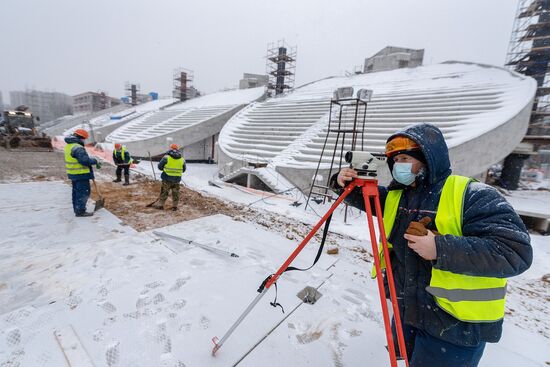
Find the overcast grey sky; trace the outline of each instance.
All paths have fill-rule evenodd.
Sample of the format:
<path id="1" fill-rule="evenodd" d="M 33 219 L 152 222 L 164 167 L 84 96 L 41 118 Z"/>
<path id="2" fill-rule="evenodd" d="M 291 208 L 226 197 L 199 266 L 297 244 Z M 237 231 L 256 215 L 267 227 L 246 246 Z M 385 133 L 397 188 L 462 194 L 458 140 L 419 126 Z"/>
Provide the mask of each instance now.
<path id="1" fill-rule="evenodd" d="M 237 86 L 243 72 L 265 73 L 266 44 L 284 38 L 289 44 L 298 46 L 296 85 L 333 75 L 340 75 L 387 45 L 426 49 L 424 64 L 432 64 L 452 59 L 500 65 L 504 63 L 518 0 L 214 0 L 0 0 L 0 46 L 0 89 L 4 94 L 4 101 L 8 100 L 8 91 L 29 88 L 67 93 L 72 95 L 86 91 L 104 90 L 116 97 L 123 95 L 125 81 L 140 83 L 142 92 L 156 91 L 163 95 L 171 94 L 173 69 L 181 66 L 195 71 L 195 87 L 206 93 Z"/>

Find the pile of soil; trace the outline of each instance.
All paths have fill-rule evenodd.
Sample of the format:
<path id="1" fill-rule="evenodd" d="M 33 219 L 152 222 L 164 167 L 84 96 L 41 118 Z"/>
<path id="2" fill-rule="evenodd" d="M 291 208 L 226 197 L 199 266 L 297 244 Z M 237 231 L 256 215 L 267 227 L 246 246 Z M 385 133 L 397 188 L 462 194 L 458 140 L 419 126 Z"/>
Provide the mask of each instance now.
<path id="1" fill-rule="evenodd" d="M 121 219 L 124 223 L 129 225 L 138 231 L 143 231 L 215 214 L 223 214 L 234 217 L 240 211 L 217 199 L 205 196 L 181 185 L 179 203 L 177 212 L 171 210 L 172 205 L 171 196 L 167 199 L 164 211 L 147 206 L 158 198 L 161 188 L 161 182 L 154 181 L 142 176 L 132 175 L 133 182 L 128 186 L 123 186 L 122 182 L 118 183 L 103 181 L 97 181 L 102 195 L 105 200 L 105 208 Z M 98 197 L 96 192 L 92 189 L 92 199 L 96 200 Z"/>
<path id="2" fill-rule="evenodd" d="M 38 181 L 61 180 L 66 180 L 67 178 L 63 153 L 54 151 L 26 151 L 23 149 L 10 149 L 0 148 L 0 183 Z"/>

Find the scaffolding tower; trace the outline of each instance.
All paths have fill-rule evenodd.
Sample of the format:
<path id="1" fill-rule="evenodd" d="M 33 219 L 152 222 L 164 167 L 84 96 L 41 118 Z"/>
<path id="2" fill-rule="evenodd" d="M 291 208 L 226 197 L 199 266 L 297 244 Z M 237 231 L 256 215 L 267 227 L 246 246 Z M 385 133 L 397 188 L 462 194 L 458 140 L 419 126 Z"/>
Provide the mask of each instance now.
<path id="1" fill-rule="evenodd" d="M 193 82 L 194 76 L 194 71 L 183 68 L 178 68 L 174 70 L 173 77 L 173 97 L 180 100 L 182 102 L 194 97 L 192 91 L 191 83 Z"/>
<path id="2" fill-rule="evenodd" d="M 106 92 L 101 90 L 100 90 L 96 93 L 98 93 L 99 99 L 98 97 L 99 110 L 103 110 L 108 108 L 110 107 L 109 98 Z"/>
<path id="3" fill-rule="evenodd" d="M 513 190 L 518 188 L 524 161 L 529 158 L 531 154 L 542 146 L 550 144 L 550 72 L 549 68 L 550 60 L 550 0 L 519 0 L 506 61 L 506 66 L 515 71 L 533 78 L 537 81 L 537 89 L 532 109 L 527 133 L 523 140 L 524 149 L 518 149 L 506 157 L 503 164 L 499 185 L 505 188 Z"/>
<path id="4" fill-rule="evenodd" d="M 296 66 L 297 46 L 289 46 L 283 39 L 276 42 L 269 43 L 267 47 L 266 64 L 266 75 L 268 76 L 269 80 L 267 85 L 268 95 L 273 95 L 273 90 L 275 95 L 280 95 L 294 88 Z"/>
<path id="5" fill-rule="evenodd" d="M 125 90 L 130 98 L 132 106 L 136 106 L 138 103 L 138 93 L 140 89 L 140 85 L 135 83 L 126 82 L 125 86 Z"/>
<path id="6" fill-rule="evenodd" d="M 508 52 L 506 65 L 519 73 L 533 77 L 537 82 L 538 86 L 526 139 L 531 140 L 537 137 L 550 137 L 550 72 L 549 68 L 550 60 L 550 0 L 519 0 L 517 11 Z"/>
<path id="7" fill-rule="evenodd" d="M 372 90 L 361 89 L 357 92 L 357 96 L 353 98 L 353 87 L 343 87 L 336 90 L 330 102 L 329 117 L 328 125 L 324 143 L 315 172 L 313 176 L 305 208 L 306 210 L 311 199 L 319 203 L 325 203 L 327 200 L 332 201 L 332 192 L 330 188 L 330 182 L 332 175 L 338 172 L 342 169 L 344 156 L 347 151 L 353 151 L 357 150 L 364 151 L 365 147 L 365 141 L 364 136 L 368 101 L 372 98 Z M 319 174 L 320 169 L 327 172 L 326 178 Z M 327 156 L 330 161 L 328 164 L 327 160 Z"/>

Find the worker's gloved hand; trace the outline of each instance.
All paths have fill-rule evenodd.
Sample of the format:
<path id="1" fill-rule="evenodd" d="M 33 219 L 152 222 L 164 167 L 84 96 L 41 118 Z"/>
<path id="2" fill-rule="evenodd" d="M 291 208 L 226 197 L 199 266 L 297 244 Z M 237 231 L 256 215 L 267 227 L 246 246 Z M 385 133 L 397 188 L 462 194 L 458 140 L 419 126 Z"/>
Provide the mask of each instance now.
<path id="1" fill-rule="evenodd" d="M 96 169 L 101 169 L 101 162 L 98 161 L 96 164 Z"/>
<path id="2" fill-rule="evenodd" d="M 427 225 L 431 222 L 431 218 L 429 217 L 424 217 L 418 222 L 414 221 L 410 223 L 405 233 L 417 236 L 424 236 L 428 234 L 428 230 Z M 431 230 L 435 235 L 439 235 L 439 234 L 436 230 Z"/>

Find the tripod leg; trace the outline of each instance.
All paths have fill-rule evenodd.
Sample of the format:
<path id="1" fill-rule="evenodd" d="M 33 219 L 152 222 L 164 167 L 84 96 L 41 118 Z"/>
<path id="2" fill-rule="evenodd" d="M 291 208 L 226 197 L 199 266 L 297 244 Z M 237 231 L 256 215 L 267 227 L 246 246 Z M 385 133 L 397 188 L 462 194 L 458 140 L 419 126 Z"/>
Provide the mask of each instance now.
<path id="1" fill-rule="evenodd" d="M 212 339 L 215 346 L 212 351 L 212 356 L 218 351 L 228 338 L 257 304 L 261 297 L 265 294 L 272 284 L 276 282 L 277 280 L 295 258 L 307 244 L 319 229 L 327 220 L 333 212 L 357 185 L 353 182 L 348 185 L 340 196 L 321 219 L 293 252 L 279 269 L 271 276 L 267 280 L 258 290 L 260 293 L 247 308 L 219 341 L 216 337 Z"/>
<path id="2" fill-rule="evenodd" d="M 386 260 L 386 272 L 394 316 L 398 342 L 401 357 L 404 358 L 407 367 L 408 367 L 408 358 L 404 338 L 400 313 L 395 289 L 395 285 L 393 276 L 393 272 L 391 268 L 389 251 L 387 243 L 387 239 L 382 219 L 378 221 L 380 234 L 384 256 Z M 374 199 L 376 214 L 377 218 L 382 218 L 383 216 L 378 194 Z"/>
<path id="3" fill-rule="evenodd" d="M 372 210 L 370 202 L 370 196 L 369 189 L 364 185 L 362 189 L 364 199 L 367 219 L 371 241 L 376 272 L 380 299 L 382 309 L 385 328 L 391 365 L 393 367 L 397 367 L 397 361 L 393 339 L 389 314 L 388 306 L 386 302 L 384 285 L 383 283 L 381 267 L 375 231 L 372 214 Z M 387 260 L 389 263 L 389 258 Z"/>

